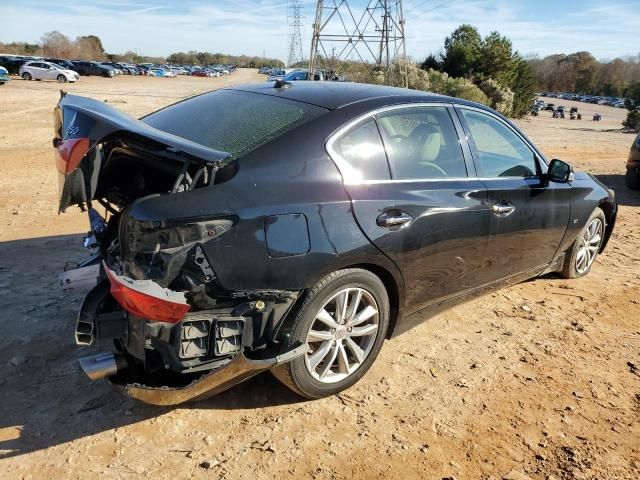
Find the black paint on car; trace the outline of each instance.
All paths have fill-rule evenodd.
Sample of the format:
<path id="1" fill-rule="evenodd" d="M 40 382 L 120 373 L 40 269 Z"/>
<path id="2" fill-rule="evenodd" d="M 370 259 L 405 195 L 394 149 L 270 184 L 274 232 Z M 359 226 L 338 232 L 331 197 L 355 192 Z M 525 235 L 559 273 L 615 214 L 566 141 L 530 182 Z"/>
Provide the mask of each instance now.
<path id="1" fill-rule="evenodd" d="M 434 314 L 490 291 L 554 271 L 570 279 L 587 274 L 612 233 L 617 211 L 614 194 L 588 173 L 574 172 L 565 161 L 549 161 L 517 127 L 497 112 L 472 102 L 410 90 L 349 83 L 301 82 L 238 86 L 190 98 L 135 121 L 102 102 L 64 94 L 55 112 L 55 143 L 61 190 L 61 212 L 74 204 L 89 210 L 92 229 L 86 241 L 94 255 L 81 267 L 95 271 L 99 282 L 88 295 L 78 317 L 76 339 L 85 345 L 104 338 L 115 341 L 116 351 L 82 359 L 83 368 L 93 378 L 106 377 L 133 397 L 155 404 L 173 404 L 214 394 L 264 370 L 270 370 L 291 389 L 310 399 L 332 394 L 352 386 L 372 365 L 385 339 L 401 333 Z"/>

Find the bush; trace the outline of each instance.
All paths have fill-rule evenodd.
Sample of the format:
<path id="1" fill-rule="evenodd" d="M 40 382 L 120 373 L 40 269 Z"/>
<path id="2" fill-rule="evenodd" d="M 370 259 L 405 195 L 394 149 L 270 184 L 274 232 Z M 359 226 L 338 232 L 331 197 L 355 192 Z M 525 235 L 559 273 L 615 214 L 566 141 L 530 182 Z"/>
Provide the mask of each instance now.
<path id="1" fill-rule="evenodd" d="M 443 72 L 430 69 L 427 73 L 431 87 L 429 91 L 434 93 L 441 94 L 464 99 L 486 105 L 490 104 L 489 100 L 485 94 L 475 85 L 468 80 L 461 78 L 454 78 Z"/>
<path id="2" fill-rule="evenodd" d="M 628 112 L 626 120 L 622 122 L 623 126 L 624 126 L 637 132 L 640 131 L 640 110 L 634 110 Z"/>
<path id="3" fill-rule="evenodd" d="M 423 70 L 413 63 L 406 63 L 407 83 L 409 89 L 418 90 L 465 99 L 486 105 L 490 105 L 490 99 L 475 85 L 467 79 L 451 77 L 446 73 L 431 69 L 427 71 Z M 348 75 L 351 80 L 365 83 L 384 84 L 397 87 L 405 87 L 403 72 L 404 65 L 399 62 L 392 65 L 387 83 L 382 73 L 372 77 L 367 71 L 352 69 Z"/>
<path id="4" fill-rule="evenodd" d="M 514 94 L 509 88 L 503 87 L 493 79 L 489 78 L 480 83 L 479 87 L 481 91 L 485 93 L 489 99 L 491 107 L 506 116 L 511 114 L 513 107 Z"/>
<path id="5" fill-rule="evenodd" d="M 486 94 L 475 85 L 468 83 L 462 84 L 464 85 L 459 85 L 455 91 L 450 95 L 460 98 L 490 106 L 490 101 Z"/>

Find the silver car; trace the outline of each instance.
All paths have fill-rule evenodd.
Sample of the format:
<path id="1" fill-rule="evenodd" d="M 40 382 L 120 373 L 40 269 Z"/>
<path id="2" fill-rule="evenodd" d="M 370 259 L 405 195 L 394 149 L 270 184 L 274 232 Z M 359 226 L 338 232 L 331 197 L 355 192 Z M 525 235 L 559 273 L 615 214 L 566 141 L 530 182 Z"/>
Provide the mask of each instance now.
<path id="1" fill-rule="evenodd" d="M 278 80 L 282 80 L 284 77 L 292 72 L 299 70 L 299 69 L 288 68 L 286 69 L 274 69 L 271 73 L 266 81 L 270 82 Z"/>
<path id="2" fill-rule="evenodd" d="M 32 61 L 24 64 L 20 67 L 19 72 L 20 76 L 25 80 L 56 80 L 61 83 L 78 81 L 80 77 L 78 73 L 72 70 L 66 69 L 56 64 L 42 61 Z"/>

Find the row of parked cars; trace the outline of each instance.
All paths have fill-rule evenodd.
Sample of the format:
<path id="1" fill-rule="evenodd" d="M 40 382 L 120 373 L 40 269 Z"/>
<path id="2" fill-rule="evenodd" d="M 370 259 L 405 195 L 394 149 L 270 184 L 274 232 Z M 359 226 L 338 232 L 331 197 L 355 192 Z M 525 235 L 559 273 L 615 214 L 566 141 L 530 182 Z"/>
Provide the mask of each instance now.
<path id="1" fill-rule="evenodd" d="M 267 76 L 267 81 L 269 82 L 279 80 L 287 82 L 292 81 L 308 80 L 321 81 L 327 80 L 344 82 L 349 80 L 344 76 L 339 76 L 332 72 L 331 71 L 327 72 L 316 68 L 311 75 L 309 69 L 303 68 L 292 68 L 270 67 L 261 67 L 258 72 Z"/>
<path id="2" fill-rule="evenodd" d="M 100 76 L 110 78 L 120 75 L 144 75 L 156 77 L 175 77 L 179 75 L 188 75 L 206 77 L 216 77 L 232 73 L 236 67 L 232 65 L 188 66 L 160 65 L 151 63 L 133 64 L 123 62 L 73 61 L 65 59 L 10 55 L 0 55 L 0 84 L 9 79 L 10 74 L 21 76 L 24 80 L 56 80 L 60 82 L 73 82 L 79 80 L 79 76 Z"/>
<path id="3" fill-rule="evenodd" d="M 610 106 L 618 108 L 625 108 L 625 99 L 618 97 L 613 97 L 590 95 L 567 93 L 547 92 L 538 93 L 539 96 L 584 102 L 593 104 Z"/>

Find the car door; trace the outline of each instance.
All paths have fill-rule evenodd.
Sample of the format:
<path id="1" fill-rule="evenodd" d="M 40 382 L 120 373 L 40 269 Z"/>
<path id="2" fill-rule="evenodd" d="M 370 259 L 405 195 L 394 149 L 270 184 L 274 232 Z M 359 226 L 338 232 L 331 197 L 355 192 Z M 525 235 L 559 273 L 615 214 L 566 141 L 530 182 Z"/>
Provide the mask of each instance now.
<path id="1" fill-rule="evenodd" d="M 553 260 L 567 228 L 570 214 L 571 184 L 548 182 L 544 175 L 547 167 L 542 158 L 524 137 L 505 121 L 497 116 L 483 110 L 461 106 L 457 109 L 468 133 L 478 175 L 487 188 L 488 200 L 492 212 L 487 257 L 487 267 L 495 280 L 505 279 L 515 274 L 536 270 L 544 267 Z"/>
<path id="2" fill-rule="evenodd" d="M 43 64 L 38 62 L 34 62 L 32 63 L 26 67 L 27 70 L 31 75 L 34 80 L 40 80 L 44 78 L 44 73 Z"/>
<path id="3" fill-rule="evenodd" d="M 58 72 L 55 68 L 50 65 L 46 63 L 43 63 L 43 76 L 48 80 L 56 80 L 57 78 Z"/>
<path id="4" fill-rule="evenodd" d="M 369 239 L 400 268 L 405 281 L 405 308 L 408 314 L 472 289 L 484 282 L 481 267 L 484 260 L 489 224 L 489 215 L 484 184 L 468 175 L 470 156 L 466 144 L 458 136 L 461 128 L 450 107 L 442 104 L 428 105 L 421 104 L 396 107 L 377 112 L 340 132 L 328 144 L 329 151 L 340 167 L 357 222 Z"/>

